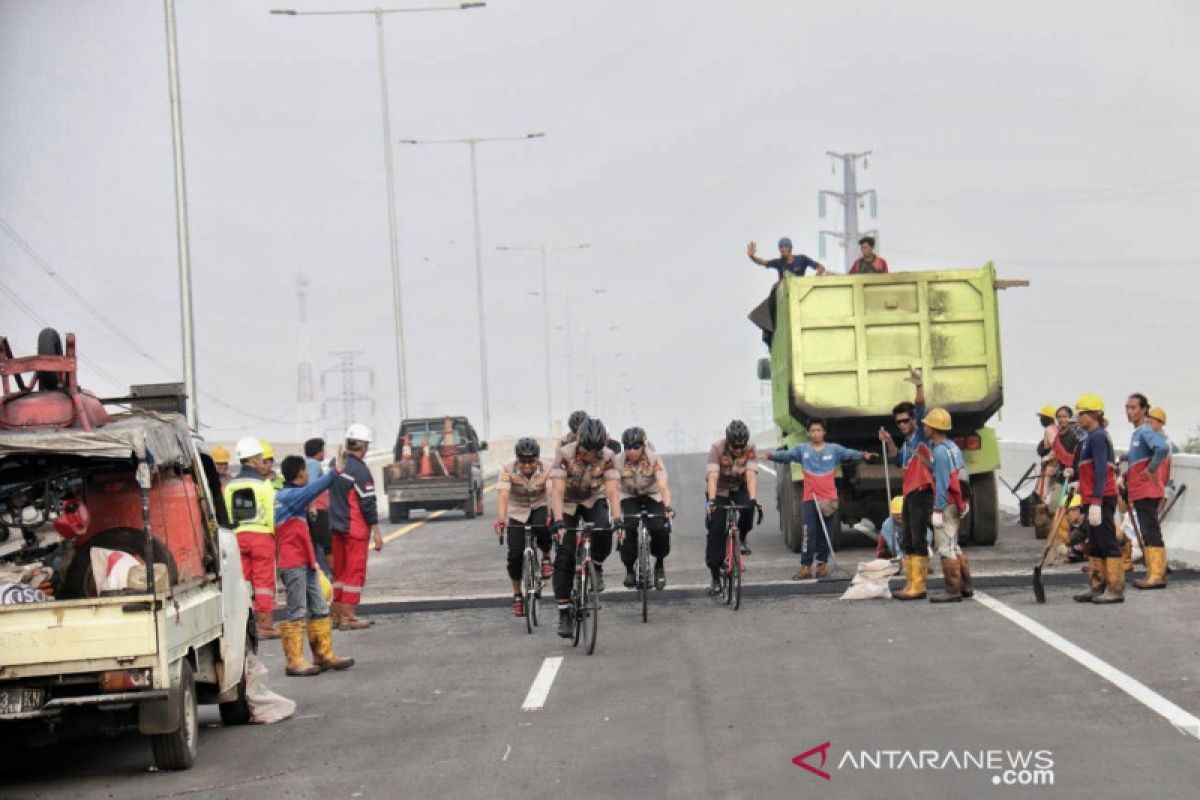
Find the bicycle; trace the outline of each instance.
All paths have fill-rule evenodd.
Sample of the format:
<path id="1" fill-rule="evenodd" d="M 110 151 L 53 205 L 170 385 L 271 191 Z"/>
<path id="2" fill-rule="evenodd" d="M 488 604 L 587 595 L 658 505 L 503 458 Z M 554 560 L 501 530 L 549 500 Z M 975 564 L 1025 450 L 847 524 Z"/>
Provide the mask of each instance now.
<path id="1" fill-rule="evenodd" d="M 734 610 L 739 610 L 741 601 L 742 575 L 745 569 L 744 557 L 741 552 L 741 533 L 737 522 L 742 510 L 755 510 L 757 514 L 757 523 L 761 524 L 763 513 L 762 507 L 757 502 L 749 506 L 735 505 L 720 506 L 726 511 L 726 541 L 725 556 L 720 574 L 721 592 L 727 606 L 733 604 Z"/>
<path id="2" fill-rule="evenodd" d="M 585 522 L 575 528 L 567 529 L 576 533 L 576 564 L 569 605 L 574 625 L 572 645 L 577 647 L 582 639 L 585 643 L 587 655 L 592 655 L 595 650 L 600 606 L 596 589 L 596 567 L 591 555 L 591 539 L 596 527 L 592 522 Z"/>
<path id="3" fill-rule="evenodd" d="M 534 530 L 545 530 L 545 525 L 536 526 L 527 524 L 509 526 L 508 530 L 520 530 L 524 532 L 525 542 L 522 559 L 522 575 L 521 582 L 527 629 L 528 634 L 534 633 L 533 628 L 539 624 L 538 620 L 537 601 L 543 596 L 544 580 L 541 575 L 540 562 L 534 534 Z"/>
<path id="4" fill-rule="evenodd" d="M 648 599 L 650 588 L 655 585 L 655 566 L 650 550 L 650 537 L 647 521 L 651 519 L 663 519 L 669 521 L 670 517 L 666 514 L 651 514 L 643 510 L 635 515 L 620 515 L 622 519 L 629 517 L 634 517 L 638 519 L 637 534 L 637 558 L 634 569 L 635 573 L 635 587 L 639 594 L 642 608 L 642 623 L 648 622 Z"/>

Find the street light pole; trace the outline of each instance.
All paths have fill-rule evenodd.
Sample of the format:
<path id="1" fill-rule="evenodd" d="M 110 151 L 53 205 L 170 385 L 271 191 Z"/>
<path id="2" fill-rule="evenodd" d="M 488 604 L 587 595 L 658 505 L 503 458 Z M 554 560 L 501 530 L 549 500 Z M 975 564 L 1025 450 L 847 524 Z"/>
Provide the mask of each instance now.
<path id="1" fill-rule="evenodd" d="M 467 10 L 486 6 L 486 2 L 463 2 L 453 5 L 420 7 L 301 11 L 291 9 L 274 9 L 269 12 L 274 15 L 297 16 L 334 16 L 371 15 L 375 19 L 383 133 L 388 227 L 396 360 L 400 413 L 402 419 L 408 417 L 408 391 L 398 233 L 391 131 L 389 93 L 386 71 L 386 62 L 383 18 L 385 14 Z"/>

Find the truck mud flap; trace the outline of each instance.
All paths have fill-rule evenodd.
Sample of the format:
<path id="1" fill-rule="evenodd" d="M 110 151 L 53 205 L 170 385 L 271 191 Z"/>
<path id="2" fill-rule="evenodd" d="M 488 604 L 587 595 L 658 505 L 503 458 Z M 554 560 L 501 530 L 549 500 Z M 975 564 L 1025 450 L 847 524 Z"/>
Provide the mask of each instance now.
<path id="1" fill-rule="evenodd" d="M 138 728 L 142 734 L 163 734 L 177 731 L 181 723 L 179 697 L 182 659 L 171 665 L 169 672 L 170 680 L 170 688 L 165 698 L 143 702 L 138 705 Z"/>

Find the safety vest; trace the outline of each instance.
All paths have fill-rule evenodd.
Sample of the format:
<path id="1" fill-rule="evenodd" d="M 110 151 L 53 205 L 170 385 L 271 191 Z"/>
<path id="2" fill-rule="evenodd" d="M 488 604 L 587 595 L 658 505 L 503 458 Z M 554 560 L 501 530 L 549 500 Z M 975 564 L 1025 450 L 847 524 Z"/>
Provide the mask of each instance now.
<path id="1" fill-rule="evenodd" d="M 928 446 L 925 442 L 920 442 L 913 451 L 911 456 L 903 469 L 903 480 L 902 489 L 904 496 L 917 491 L 931 489 L 934 484 L 932 469 L 932 453 Z"/>
<path id="2" fill-rule="evenodd" d="M 274 502 L 275 488 L 265 480 L 242 479 L 236 478 L 225 486 L 224 495 L 227 508 L 234 525 L 236 533 L 251 533 L 274 534 Z"/>

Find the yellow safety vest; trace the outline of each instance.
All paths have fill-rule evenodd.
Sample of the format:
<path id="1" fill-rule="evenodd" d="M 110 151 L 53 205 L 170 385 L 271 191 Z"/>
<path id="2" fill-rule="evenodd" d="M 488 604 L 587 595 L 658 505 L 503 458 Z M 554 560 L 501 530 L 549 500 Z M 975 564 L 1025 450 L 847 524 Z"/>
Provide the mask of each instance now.
<path id="1" fill-rule="evenodd" d="M 273 517 L 275 488 L 267 481 L 235 478 L 225 486 L 224 495 L 227 509 L 231 518 L 234 522 L 236 533 L 251 532 L 274 535 L 274 521 Z M 248 518 L 244 515 L 248 512 L 253 515 Z M 243 521 L 236 521 L 240 516 Z"/>

